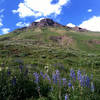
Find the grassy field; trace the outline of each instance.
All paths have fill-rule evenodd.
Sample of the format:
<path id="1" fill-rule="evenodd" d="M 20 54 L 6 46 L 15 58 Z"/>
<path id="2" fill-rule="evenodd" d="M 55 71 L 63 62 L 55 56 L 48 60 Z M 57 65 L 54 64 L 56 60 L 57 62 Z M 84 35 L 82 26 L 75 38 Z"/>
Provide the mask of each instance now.
<path id="1" fill-rule="evenodd" d="M 94 32 L 77 32 L 60 27 L 61 28 L 45 27 L 43 28 L 36 28 L 24 30 L 17 30 L 5 35 L 0 36 L 0 100 L 99 100 L 100 98 L 100 48 L 100 44 L 94 42 L 90 42 L 88 41 L 95 40 L 100 40 L 100 33 Z M 78 79 L 78 72 L 81 71 L 81 79 Z M 52 78 L 54 74 L 56 78 Z"/>

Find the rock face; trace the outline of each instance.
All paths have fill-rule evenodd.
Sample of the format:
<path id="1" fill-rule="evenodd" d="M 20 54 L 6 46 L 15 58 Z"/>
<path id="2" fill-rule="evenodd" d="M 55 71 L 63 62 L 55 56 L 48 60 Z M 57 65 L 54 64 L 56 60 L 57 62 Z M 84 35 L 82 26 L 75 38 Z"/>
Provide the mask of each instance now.
<path id="1" fill-rule="evenodd" d="M 81 32 L 87 32 L 88 30 L 82 28 L 75 26 L 77 27 L 71 27 L 65 26 L 53 21 L 53 20 L 48 18 L 44 18 L 44 19 L 39 20 L 41 21 L 31 23 L 30 26 L 21 28 L 16 30 L 15 32 L 20 31 L 26 30 L 32 28 L 34 28 L 38 27 L 38 28 L 51 26 L 52 27 L 64 27 L 68 30 L 71 30 Z"/>
<path id="2" fill-rule="evenodd" d="M 80 32 L 87 32 L 88 30 L 82 28 L 75 26 L 77 27 L 73 27 L 72 30 Z"/>
<path id="3" fill-rule="evenodd" d="M 33 22 L 29 27 L 29 28 L 40 27 L 45 27 L 50 26 L 55 27 L 59 27 L 64 26 L 60 24 L 55 22 L 51 19 L 47 18 L 46 18 L 44 19 L 43 19 L 38 22 Z"/>

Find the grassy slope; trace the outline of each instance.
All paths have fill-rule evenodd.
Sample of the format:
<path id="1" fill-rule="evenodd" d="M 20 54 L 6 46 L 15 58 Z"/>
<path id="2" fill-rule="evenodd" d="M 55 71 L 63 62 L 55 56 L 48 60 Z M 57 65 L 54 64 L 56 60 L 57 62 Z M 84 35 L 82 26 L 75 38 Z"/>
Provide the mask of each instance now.
<path id="1" fill-rule="evenodd" d="M 99 80 L 100 74 L 100 55 L 99 51 L 100 49 L 100 45 L 94 44 L 88 44 L 87 41 L 93 39 L 99 39 L 100 41 L 100 33 L 86 32 L 79 32 L 67 31 L 67 29 L 63 28 L 44 28 L 40 29 L 36 28 L 38 29 L 32 29 L 30 30 L 13 32 L 9 34 L 1 36 L 0 37 L 0 66 L 8 67 L 15 67 L 21 63 L 22 63 L 29 66 L 38 64 L 44 66 L 48 64 L 50 64 L 52 69 L 56 69 L 53 66 L 58 63 L 57 68 L 63 72 L 65 70 L 69 70 L 71 67 L 75 69 L 79 69 L 79 68 L 84 70 L 89 74 L 93 74 L 94 76 L 95 83 L 97 88 L 100 89 L 99 83 L 100 85 L 100 78 Z M 58 45 L 60 44 L 51 40 L 50 41 L 50 36 L 63 36 L 65 35 L 70 38 L 74 40 L 72 42 L 68 47 L 66 44 L 62 45 Z M 38 70 L 43 70 L 44 72 L 44 68 L 40 67 L 39 66 Z M 9 38 L 4 38 L 7 37 Z"/>

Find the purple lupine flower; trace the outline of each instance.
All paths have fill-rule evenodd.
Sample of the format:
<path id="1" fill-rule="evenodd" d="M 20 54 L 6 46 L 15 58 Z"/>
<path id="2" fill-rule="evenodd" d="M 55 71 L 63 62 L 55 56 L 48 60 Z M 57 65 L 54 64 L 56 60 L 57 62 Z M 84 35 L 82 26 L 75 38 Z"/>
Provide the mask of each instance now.
<path id="1" fill-rule="evenodd" d="M 94 85 L 92 81 L 91 84 L 91 92 L 94 92 Z"/>
<path id="2" fill-rule="evenodd" d="M 43 78 L 44 75 L 43 72 L 40 72 L 40 74 Z"/>
<path id="3" fill-rule="evenodd" d="M 75 71 L 72 69 L 70 71 L 70 76 L 75 82 L 76 78 Z"/>
<path id="4" fill-rule="evenodd" d="M 67 78 L 62 78 L 63 84 L 63 86 L 65 86 L 67 82 L 66 79 Z"/>
<path id="5" fill-rule="evenodd" d="M 81 71 L 79 69 L 77 72 L 77 79 L 80 80 L 82 75 L 81 76 Z"/>
<path id="6" fill-rule="evenodd" d="M 45 79 L 48 75 L 46 73 L 43 78 Z"/>
<path id="7" fill-rule="evenodd" d="M 35 73 L 32 74 L 35 76 L 35 83 L 38 84 L 39 80 L 39 75 L 36 71 Z"/>
<path id="8" fill-rule="evenodd" d="M 65 100 L 68 100 L 68 95 L 66 93 L 65 98 Z"/>
<path id="9" fill-rule="evenodd" d="M 47 74 L 47 78 L 50 83 L 51 81 L 51 80 L 49 76 Z"/>
<path id="10" fill-rule="evenodd" d="M 72 86 L 73 91 L 74 90 L 74 86 Z"/>
<path id="11" fill-rule="evenodd" d="M 44 72 L 40 72 L 40 76 L 41 75 L 44 80 L 45 78 L 47 76 L 42 73 Z"/>
<path id="12" fill-rule="evenodd" d="M 59 79 L 60 75 L 60 74 L 59 70 L 56 70 L 57 79 Z"/>
<path id="13" fill-rule="evenodd" d="M 8 76 L 11 75 L 11 72 L 8 68 L 7 74 Z"/>
<path id="14" fill-rule="evenodd" d="M 70 89 L 72 86 L 71 81 L 69 81 L 68 86 Z"/>
<path id="15" fill-rule="evenodd" d="M 79 80 L 81 87 L 85 87 L 86 77 L 85 75 L 80 75 L 80 80 Z"/>
<path id="16" fill-rule="evenodd" d="M 54 85 L 55 84 L 57 84 L 57 78 L 56 74 L 53 74 L 52 77 Z"/>
<path id="17" fill-rule="evenodd" d="M 21 66 L 20 64 L 19 68 L 22 73 L 23 68 L 22 64 Z"/>
<path id="18" fill-rule="evenodd" d="M 11 81 L 12 85 L 15 86 L 16 84 L 16 78 L 14 77 Z"/>
<path id="19" fill-rule="evenodd" d="M 60 86 L 61 84 L 60 74 L 59 70 L 56 70 L 56 74 L 57 80 L 59 84 Z"/>
<path id="20" fill-rule="evenodd" d="M 86 87 L 90 87 L 90 79 L 87 75 L 86 78 Z"/>

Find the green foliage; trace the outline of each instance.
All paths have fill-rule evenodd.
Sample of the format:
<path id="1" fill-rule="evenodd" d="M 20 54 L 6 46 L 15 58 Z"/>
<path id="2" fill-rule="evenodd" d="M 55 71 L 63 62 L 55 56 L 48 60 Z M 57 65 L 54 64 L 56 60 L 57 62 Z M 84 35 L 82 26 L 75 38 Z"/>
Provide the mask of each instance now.
<path id="1" fill-rule="evenodd" d="M 0 36 L 0 100 L 58 100 L 59 96 L 57 95 L 61 95 L 62 100 L 64 100 L 64 96 L 65 96 L 67 92 L 70 99 L 71 100 L 99 100 L 100 98 L 100 44 L 92 43 L 88 42 L 91 40 L 100 40 L 100 33 L 88 32 L 77 32 L 73 31 L 73 32 L 65 28 L 60 28 L 46 27 L 42 28 L 35 28 L 31 29 L 23 30 L 18 29 L 8 34 Z M 42 77 L 39 83 L 40 90 L 37 90 L 38 86 L 34 82 L 35 79 L 33 75 L 34 72 L 40 73 L 40 71 L 44 73 L 44 74 L 47 73 L 52 79 L 52 73 L 56 70 L 58 69 L 62 78 L 64 77 L 68 79 L 69 80 L 70 78 L 69 73 L 71 68 L 75 69 L 75 73 L 78 69 L 80 69 L 87 73 L 90 77 L 92 73 L 95 86 L 95 91 L 96 92 L 92 93 L 86 88 L 82 89 L 82 93 L 81 94 L 81 89 L 77 87 L 78 83 L 73 84 L 75 87 L 74 92 L 71 88 L 69 90 L 67 86 L 65 90 L 64 87 L 60 88 L 52 83 L 48 82 L 47 78 L 45 81 Z M 16 79 L 16 85 L 12 86 L 11 82 L 15 77 Z M 19 71 L 19 66 L 24 66 L 24 68 L 23 72 Z M 10 76 L 7 74 L 9 69 L 11 71 L 11 75 Z M 69 40 L 72 39 L 71 43 L 72 44 L 68 45 L 68 40 Z M 54 89 L 51 92 L 51 84 Z M 28 68 L 28 73 L 26 76 L 25 74 L 27 71 Z M 52 36 L 55 40 L 50 39 Z M 65 36 L 64 40 L 62 40 L 63 36 Z"/>

